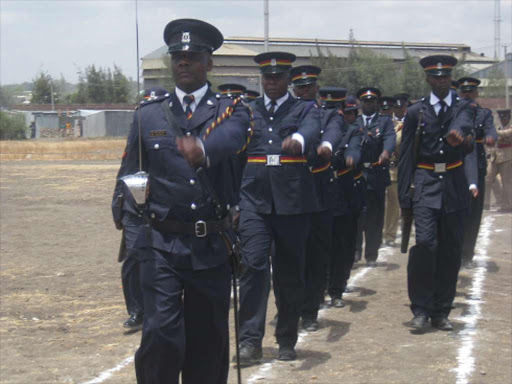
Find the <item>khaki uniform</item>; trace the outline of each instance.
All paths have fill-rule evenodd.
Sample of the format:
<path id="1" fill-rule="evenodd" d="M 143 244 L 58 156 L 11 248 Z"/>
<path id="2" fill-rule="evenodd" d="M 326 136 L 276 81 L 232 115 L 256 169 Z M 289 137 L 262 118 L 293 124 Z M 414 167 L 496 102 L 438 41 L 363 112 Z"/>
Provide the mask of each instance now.
<path id="1" fill-rule="evenodd" d="M 491 151 L 486 180 L 486 189 L 489 193 L 486 193 L 484 206 L 490 206 L 490 191 L 492 187 L 499 205 L 501 209 L 506 210 L 512 209 L 512 124 L 505 127 L 499 126 L 497 130 L 498 139 L 495 148 Z M 495 188 L 495 178 L 500 175 L 502 182 L 502 188 Z"/>
<path id="2" fill-rule="evenodd" d="M 396 143 L 395 150 L 392 155 L 390 161 L 390 171 L 391 185 L 387 188 L 386 193 L 385 221 L 384 228 L 384 240 L 386 241 L 395 242 L 397 231 L 400 215 L 400 211 L 398 203 L 397 178 L 398 173 L 397 169 L 398 163 L 399 150 L 401 141 L 403 122 L 402 120 L 394 120 L 394 127 L 396 135 Z"/>

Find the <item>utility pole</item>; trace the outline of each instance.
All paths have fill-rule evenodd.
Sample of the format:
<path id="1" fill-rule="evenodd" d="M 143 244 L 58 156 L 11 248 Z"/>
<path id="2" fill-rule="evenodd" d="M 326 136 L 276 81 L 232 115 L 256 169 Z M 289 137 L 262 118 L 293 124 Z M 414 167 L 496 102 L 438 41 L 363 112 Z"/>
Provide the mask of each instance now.
<path id="1" fill-rule="evenodd" d="M 494 9 L 494 58 L 497 62 L 498 61 L 500 57 L 501 36 L 500 27 L 501 18 L 500 11 L 500 0 L 495 0 Z"/>
<path id="2" fill-rule="evenodd" d="M 268 52 L 268 48 L 269 30 L 269 0 L 264 0 L 264 52 Z"/>
<path id="3" fill-rule="evenodd" d="M 505 88 L 506 104 L 506 108 L 509 109 L 509 89 L 508 85 L 509 79 L 509 72 L 508 68 L 509 66 L 507 54 L 507 47 L 505 44 L 504 49 L 505 58 L 504 62 L 505 70 L 504 69 L 505 79 Z"/>
<path id="4" fill-rule="evenodd" d="M 52 111 L 56 110 L 55 109 L 54 102 L 54 94 L 53 85 L 53 81 L 50 81 L 51 95 L 51 101 Z"/>

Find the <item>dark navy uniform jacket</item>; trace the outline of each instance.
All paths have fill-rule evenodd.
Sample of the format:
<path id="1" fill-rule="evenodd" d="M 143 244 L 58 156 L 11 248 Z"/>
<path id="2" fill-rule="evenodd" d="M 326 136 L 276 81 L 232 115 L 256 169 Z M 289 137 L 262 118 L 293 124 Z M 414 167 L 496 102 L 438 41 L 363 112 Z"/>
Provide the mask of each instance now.
<path id="1" fill-rule="evenodd" d="M 305 146 L 304 151 L 305 155 L 318 143 L 320 135 L 320 126 L 319 109 L 315 102 L 298 100 L 289 95 L 288 99 L 279 107 L 273 117 L 265 108 L 263 97 L 258 98 L 250 103 L 254 116 L 254 125 L 253 136 L 246 150 L 248 161 L 244 169 L 240 193 L 240 208 L 263 214 L 277 213 L 279 215 L 288 215 L 310 213 L 316 210 L 313 177 L 307 163 L 283 164 L 279 166 L 267 166 L 263 164 L 249 162 L 252 156 L 264 156 L 270 154 L 281 154 L 281 146 L 284 139 L 296 132 L 301 134 L 304 138 Z"/>
<path id="2" fill-rule="evenodd" d="M 312 171 L 314 180 L 317 211 L 321 212 L 333 208 L 335 203 L 335 185 L 334 168 L 331 162 L 327 162 L 317 155 L 316 145 L 310 152 L 308 156 L 308 162 Z M 326 141 L 331 144 L 333 153 L 341 141 L 345 130 L 346 130 L 343 117 L 338 112 L 338 108 L 326 108 L 320 106 L 321 134 L 320 144 Z"/>
<path id="3" fill-rule="evenodd" d="M 342 141 L 338 145 L 334 151 L 332 163 L 336 171 L 345 174 L 337 176 L 336 180 L 335 201 L 333 212 L 334 216 L 339 216 L 349 214 L 359 215 L 365 200 L 360 187 L 362 180 L 355 181 L 353 177 L 361 172 L 360 161 L 361 163 L 362 135 L 359 126 L 355 124 L 345 125 Z M 354 163 L 351 170 L 348 170 L 346 164 L 345 157 L 352 156 Z"/>
<path id="4" fill-rule="evenodd" d="M 363 131 L 363 148 L 362 152 L 363 174 L 366 180 L 367 190 L 382 190 L 391 184 L 388 165 L 376 165 L 379 159 L 379 157 L 383 150 L 387 150 L 391 157 L 391 155 L 395 149 L 396 139 L 393 122 L 389 116 L 380 115 L 377 113 L 370 122 L 369 127 L 366 127 L 361 115 L 358 116 L 355 123 Z"/>
<path id="5" fill-rule="evenodd" d="M 475 131 L 474 135 L 476 146 L 479 178 L 484 177 L 487 173 L 487 164 L 485 146 L 485 138 L 489 136 L 493 138 L 496 142 L 497 138 L 496 130 L 494 123 L 492 111 L 486 108 L 477 107 L 475 122 Z"/>
<path id="6" fill-rule="evenodd" d="M 442 173 L 437 173 L 433 170 L 418 168 L 414 161 L 413 147 L 415 131 L 418 125 L 420 110 L 424 110 L 421 125 L 422 131 L 418 162 L 431 164 L 438 163 L 454 164 L 460 161 L 464 161 L 465 153 L 464 145 L 453 147 L 446 143 L 445 137 L 450 130 L 455 129 L 464 137 L 473 131 L 476 108 L 471 100 L 460 100 L 454 97 L 450 108 L 446 111 L 442 122 L 438 122 L 438 117 L 429 99 L 425 98 L 409 107 L 406 114 L 403 129 L 398 171 L 398 191 L 400 207 L 406 209 L 412 208 L 412 203 L 417 206 L 439 209 L 443 208 L 448 213 L 466 209 L 469 203 L 469 195 L 468 190 L 469 184 L 477 184 L 476 175 L 476 161 L 475 150 L 465 160 L 471 162 L 470 173 L 474 175 L 471 181 L 467 179 L 464 165 Z M 416 169 L 414 176 L 415 193 L 412 200 L 409 196 L 409 187 L 411 183 L 414 169 Z"/>
<path id="7" fill-rule="evenodd" d="M 139 169 L 139 136 L 138 125 L 140 116 L 142 144 L 142 169 L 149 173 L 149 192 L 146 213 L 151 219 L 161 221 L 168 219 L 191 223 L 217 220 L 209 195 L 197 177 L 195 170 L 191 168 L 177 149 L 175 132 L 169 128 L 161 105 L 169 106 L 180 129 L 187 135 L 202 137 L 208 127 L 234 102 L 229 98 L 218 98 L 209 89 L 196 108 L 191 119 L 187 120 L 180 102 L 174 93 L 154 99 L 143 104 L 134 115 L 133 127 L 128 137 L 126 150 L 118 175 L 118 184 L 114 197 L 121 190 L 119 186 L 121 177 L 136 173 Z M 234 185 L 232 168 L 229 163 L 229 158 L 242 148 L 246 141 L 250 125 L 248 108 L 239 103 L 235 107 L 232 115 L 216 126 L 203 142 L 205 152 L 209 165 L 206 172 L 221 204 L 226 205 L 235 199 Z M 203 238 L 190 235 L 160 232 L 152 227 L 147 235 L 139 237 L 141 247 L 152 247 L 170 253 L 172 258 L 170 263 L 178 268 L 191 269 L 202 269 L 214 267 L 227 261 L 226 243 L 216 234 L 210 234 Z"/>

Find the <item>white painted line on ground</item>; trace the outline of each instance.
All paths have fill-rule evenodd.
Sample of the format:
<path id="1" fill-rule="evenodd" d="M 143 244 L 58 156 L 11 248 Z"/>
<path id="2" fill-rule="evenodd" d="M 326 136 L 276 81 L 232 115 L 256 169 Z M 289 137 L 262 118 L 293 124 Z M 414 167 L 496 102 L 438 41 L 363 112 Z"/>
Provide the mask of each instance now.
<path id="1" fill-rule="evenodd" d="M 474 342 L 474 337 L 477 332 L 476 328 L 478 321 L 481 317 L 481 309 L 483 285 L 486 275 L 487 259 L 488 261 L 487 251 L 490 241 L 491 228 L 494 221 L 493 216 L 486 216 L 481 226 L 476 249 L 476 255 L 474 259 L 476 267 L 472 272 L 472 283 L 470 291 L 470 298 L 466 301 L 469 306 L 468 315 L 456 319 L 465 323 L 464 329 L 460 331 L 461 341 L 457 356 L 458 365 L 454 370 L 457 376 L 456 384 L 468 384 L 475 367 L 475 357 L 473 356 Z"/>
<path id="2" fill-rule="evenodd" d="M 103 382 L 109 379 L 113 374 L 114 373 L 119 371 L 134 361 L 134 357 L 132 356 L 127 358 L 122 361 L 116 366 L 101 373 L 99 376 L 92 380 L 82 383 L 83 384 L 98 384 Z"/>
<path id="3" fill-rule="evenodd" d="M 273 367 L 277 364 L 284 364 L 277 360 L 272 360 L 262 365 L 261 365 L 259 369 L 247 379 L 247 384 L 254 384 L 263 380 L 272 378 L 272 371 Z M 355 283 L 363 278 L 367 274 L 369 270 L 375 271 L 379 269 L 373 268 L 364 267 L 364 268 L 350 278 L 348 286 L 353 287 Z M 392 254 L 392 248 L 381 248 L 379 251 L 379 262 L 386 261 L 388 256 Z M 301 331 L 298 336 L 297 345 L 301 344 L 307 341 L 308 337 L 310 334 L 305 331 Z M 318 316 L 321 319 L 323 315 L 328 309 L 320 309 Z"/>

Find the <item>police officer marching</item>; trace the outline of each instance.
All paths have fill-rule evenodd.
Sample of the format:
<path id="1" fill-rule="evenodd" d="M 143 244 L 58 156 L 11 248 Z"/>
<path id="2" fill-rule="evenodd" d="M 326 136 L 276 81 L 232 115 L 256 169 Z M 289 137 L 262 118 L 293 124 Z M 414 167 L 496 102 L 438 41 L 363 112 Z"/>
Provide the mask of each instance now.
<path id="1" fill-rule="evenodd" d="M 335 104 L 325 102 L 327 95 L 324 88 L 320 93 L 321 106 L 320 110 L 321 130 L 321 144 L 316 148 L 312 148 L 308 155 L 308 162 L 314 178 L 316 208 L 311 217 L 311 229 L 306 246 L 305 273 L 305 295 L 301 313 L 302 321 L 302 326 L 306 331 L 313 332 L 319 329 L 318 314 L 325 285 L 326 276 L 327 260 L 331 251 L 332 221 L 332 209 L 334 205 L 335 188 L 334 169 L 331 163 L 331 154 L 342 138 L 344 127 L 343 119 L 337 108 L 340 104 L 345 95 L 337 93 L 329 93 L 329 99 L 334 98 L 339 101 Z M 300 99 L 316 101 L 318 94 L 318 87 L 317 82 L 321 69 L 315 66 L 308 65 L 295 67 L 291 71 L 291 79 L 295 95 Z"/>
<path id="2" fill-rule="evenodd" d="M 329 270 L 328 293 L 331 299 L 331 307 L 340 308 L 345 306 L 342 297 L 347 288 L 347 284 L 354 262 L 357 231 L 357 219 L 361 212 L 364 201 L 364 190 L 360 190 L 362 177 L 360 168 L 361 150 L 361 132 L 358 126 L 354 124 L 357 108 L 355 101 L 345 97 L 347 92 L 344 88 L 325 87 L 321 89 L 322 103 L 328 108 L 344 114 L 352 124 L 344 123 L 343 128 L 343 136 L 341 141 L 336 147 L 331 161 L 334 169 L 335 185 L 334 201 L 332 211 L 333 216 L 332 235 L 333 240 L 329 260 Z"/>
<path id="3" fill-rule="evenodd" d="M 356 122 L 363 133 L 364 140 L 362 157 L 363 167 L 363 174 L 366 180 L 367 192 L 367 212 L 360 220 L 364 220 L 363 230 L 365 239 L 365 258 L 368 267 L 375 267 L 379 249 L 382 242 L 382 234 L 384 222 L 385 206 L 385 190 L 390 185 L 389 164 L 389 159 L 394 150 L 396 137 L 391 118 L 380 114 L 378 100 L 381 95 L 380 89 L 369 87 L 360 89 L 357 93 L 357 97 L 361 100 L 362 114 L 356 118 Z M 358 244 L 362 243 L 362 234 L 358 234 Z"/>
<path id="4" fill-rule="evenodd" d="M 400 206 L 404 215 L 409 213 L 412 208 L 416 230 L 416 245 L 410 249 L 407 272 L 409 297 L 411 302 L 410 308 L 414 316 L 411 323 L 411 328 L 422 331 L 427 327 L 429 318 L 433 327 L 443 330 L 450 330 L 454 327 L 448 319 L 456 292 L 456 287 L 461 258 L 464 216 L 468 207 L 468 185 L 474 197 L 479 193 L 476 187 L 476 172 L 468 179 L 463 165 L 464 161 L 471 163 L 471 167 L 476 170 L 476 156 L 465 157 L 466 153 L 463 143 L 464 138 L 472 132 L 475 114 L 475 108 L 471 100 L 458 100 L 450 90 L 451 72 L 457 61 L 454 57 L 445 55 L 435 55 L 422 58 L 420 63 L 426 74 L 426 80 L 432 90 L 429 97 L 425 98 L 409 107 L 404 122 L 398 172 L 398 189 Z"/>
<path id="5" fill-rule="evenodd" d="M 141 168 L 148 174 L 149 193 L 143 205 L 145 224 L 136 244 L 140 253 L 140 274 L 144 303 L 144 319 L 141 343 L 135 357 L 137 383 L 182 383 L 186 384 L 227 383 L 229 365 L 228 319 L 230 303 L 230 280 L 231 270 L 228 258 L 231 250 L 224 232 L 230 227 L 226 216 L 227 202 L 232 201 L 234 193 L 228 161 L 230 156 L 243 149 L 250 133 L 250 110 L 238 99 L 216 97 L 209 87 L 206 74 L 212 69 L 212 52 L 222 45 L 223 37 L 216 27 L 199 20 L 182 19 L 171 21 L 164 30 L 164 39 L 171 57 L 171 68 L 176 85 L 174 92 L 146 101 L 136 112 L 118 177 L 118 184 Z"/>
<path id="6" fill-rule="evenodd" d="M 475 147 L 477 162 L 478 182 L 477 186 L 479 191 L 479 195 L 471 199 L 470 210 L 464 221 L 464 239 L 462 251 L 462 260 L 464 266 L 470 268 L 473 266 L 472 262 L 483 211 L 485 190 L 485 179 L 487 171 L 487 163 L 485 146 L 493 147 L 497 138 L 496 130 L 494 126 L 492 111 L 476 104 L 477 108 L 473 135 L 475 142 Z M 480 80 L 470 77 L 463 77 L 458 80 L 460 98 L 475 100 L 478 96 L 478 87 Z"/>
<path id="7" fill-rule="evenodd" d="M 246 270 L 240 278 L 240 354 L 241 362 L 248 364 L 260 361 L 262 354 L 262 341 L 265 330 L 265 316 L 270 285 L 269 258 L 271 243 L 275 242 L 275 256 L 272 261 L 278 316 L 275 334 L 279 348 L 278 360 L 294 360 L 296 356 L 295 346 L 298 336 L 298 324 L 304 296 L 305 262 L 305 248 L 310 229 L 311 212 L 315 210 L 314 186 L 313 177 L 308 166 L 306 156 L 309 151 L 316 146 L 320 138 L 320 124 L 318 107 L 315 101 L 304 101 L 293 98 L 288 92 L 291 65 L 296 56 L 285 52 L 268 52 L 257 55 L 254 59 L 259 65 L 264 95 L 250 103 L 254 113 L 254 134 L 247 148 L 247 163 L 244 169 L 240 194 L 240 231 L 242 243 L 242 260 Z"/>
<path id="8" fill-rule="evenodd" d="M 385 218 L 384 225 L 384 241 L 387 246 L 395 247 L 395 243 L 400 215 L 398 203 L 397 178 L 397 171 L 399 150 L 401 141 L 403 122 L 407 106 L 409 95 L 404 93 L 393 95 L 393 119 L 394 129 L 396 136 L 396 143 L 395 148 L 391 156 L 389 167 L 391 184 L 386 190 Z"/>

